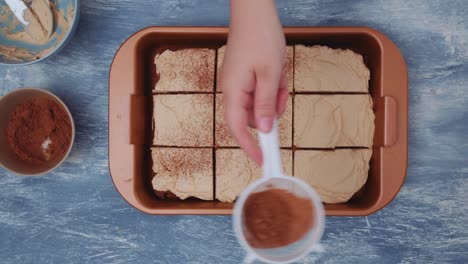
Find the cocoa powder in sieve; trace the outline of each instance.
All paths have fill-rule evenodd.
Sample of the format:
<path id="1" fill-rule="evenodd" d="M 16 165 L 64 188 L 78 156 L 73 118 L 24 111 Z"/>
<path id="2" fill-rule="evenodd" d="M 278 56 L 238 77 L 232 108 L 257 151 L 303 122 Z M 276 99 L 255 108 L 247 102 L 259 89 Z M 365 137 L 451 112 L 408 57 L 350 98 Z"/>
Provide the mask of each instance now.
<path id="1" fill-rule="evenodd" d="M 273 248 L 285 246 L 300 240 L 305 236 L 314 223 L 313 214 L 313 206 L 310 200 L 299 197 L 283 189 L 270 189 L 265 191 L 254 193 L 249 196 L 245 202 L 243 211 L 244 219 L 245 235 L 248 242 L 253 248 Z"/>
<path id="2" fill-rule="evenodd" d="M 62 106 L 52 99 L 45 97 L 35 97 L 25 101 L 17 106 L 10 116 L 6 132 L 11 149 L 16 153 L 19 158 L 34 164 L 42 164 L 56 161 L 65 155 L 71 143 L 72 133 L 71 121 L 67 112 Z"/>

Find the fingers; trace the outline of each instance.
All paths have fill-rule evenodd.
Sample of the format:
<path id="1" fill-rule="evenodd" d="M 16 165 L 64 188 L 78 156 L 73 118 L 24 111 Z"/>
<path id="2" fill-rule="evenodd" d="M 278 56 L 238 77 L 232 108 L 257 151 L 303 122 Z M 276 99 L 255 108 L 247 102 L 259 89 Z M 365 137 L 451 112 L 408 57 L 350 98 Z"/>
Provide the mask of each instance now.
<path id="1" fill-rule="evenodd" d="M 256 129 L 257 128 L 254 115 L 253 112 L 253 108 L 252 108 L 248 110 L 248 123 L 249 127 Z"/>
<path id="2" fill-rule="evenodd" d="M 249 112 L 247 108 L 243 107 L 239 102 L 235 102 L 235 98 L 229 97 L 225 105 L 225 118 L 227 122 L 232 135 L 236 140 L 241 148 L 246 152 L 248 156 L 254 160 L 258 165 L 262 165 L 262 156 L 261 151 L 257 143 L 251 134 L 248 129 L 248 120 Z M 246 100 L 246 98 L 238 98 L 242 100 Z"/>
<path id="3" fill-rule="evenodd" d="M 276 106 L 278 117 L 281 117 L 284 113 L 286 111 L 289 93 L 287 89 L 281 89 L 278 91 L 277 100 L 277 104 Z"/>
<path id="4" fill-rule="evenodd" d="M 252 90 L 254 89 L 255 81 L 254 75 L 250 72 L 243 72 L 230 71 L 230 74 L 224 75 L 221 83 L 224 96 L 224 112 L 225 118 L 232 135 L 236 140 L 241 148 L 246 152 L 248 156 L 256 162 L 260 166 L 262 163 L 262 156 L 260 148 L 248 129 L 249 124 L 254 125 L 254 120 L 252 112 L 253 107 Z"/>
<path id="5" fill-rule="evenodd" d="M 287 80 L 287 75 L 286 70 L 283 70 L 282 76 L 281 76 L 279 88 L 277 98 L 276 110 L 278 114 L 278 116 L 282 116 L 286 110 L 288 98 L 289 93 L 287 85 L 288 85 Z"/>
<path id="6" fill-rule="evenodd" d="M 275 117 L 277 108 L 277 98 L 278 90 L 280 79 L 281 72 L 274 72 L 274 70 L 267 67 L 262 68 L 257 71 L 256 80 L 256 85 L 254 103 L 254 112 L 257 129 L 265 133 L 270 131 L 273 125 L 273 121 Z"/>

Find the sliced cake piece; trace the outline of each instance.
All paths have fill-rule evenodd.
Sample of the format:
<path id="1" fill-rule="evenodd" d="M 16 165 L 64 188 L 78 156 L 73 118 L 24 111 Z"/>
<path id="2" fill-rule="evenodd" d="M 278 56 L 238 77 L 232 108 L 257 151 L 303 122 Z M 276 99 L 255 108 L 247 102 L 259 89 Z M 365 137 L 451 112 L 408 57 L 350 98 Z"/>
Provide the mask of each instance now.
<path id="1" fill-rule="evenodd" d="M 285 70 L 287 74 L 288 88 L 289 92 L 293 92 L 294 70 L 294 46 L 287 46 L 286 49 L 286 61 Z M 221 92 L 221 89 L 219 85 L 221 67 L 224 60 L 225 51 L 227 46 L 223 46 L 217 50 L 217 73 L 216 88 L 217 92 Z"/>
<path id="2" fill-rule="evenodd" d="M 226 48 L 226 46 L 225 45 L 217 49 L 217 67 L 216 72 L 217 70 L 216 77 L 217 75 L 216 82 L 216 92 L 221 92 L 220 82 L 221 76 L 221 70 L 224 59 Z"/>
<path id="3" fill-rule="evenodd" d="M 154 177 L 152 183 L 154 190 L 161 192 L 169 192 L 181 199 L 185 199 L 189 197 L 194 197 L 205 200 L 213 200 L 213 150 L 209 148 L 153 148 L 152 153 Z"/>
<path id="4" fill-rule="evenodd" d="M 237 147 L 238 145 L 234 138 L 232 137 L 227 124 L 224 119 L 223 98 L 223 94 L 216 94 L 215 125 L 215 141 L 216 146 L 223 147 Z M 280 147 L 292 147 L 292 98 L 293 97 L 289 96 L 286 110 L 282 117 L 279 120 L 278 124 Z M 250 129 L 251 133 L 256 137 L 254 129 Z"/>
<path id="5" fill-rule="evenodd" d="M 293 83 L 294 79 L 294 46 L 287 46 L 286 49 L 286 62 L 285 69 L 287 76 L 288 88 L 289 92 L 293 92 L 294 91 L 293 87 L 294 87 Z"/>
<path id="6" fill-rule="evenodd" d="M 153 144 L 160 146 L 206 147 L 213 146 L 213 102 L 214 104 L 213 94 L 161 94 L 153 97 L 154 109 L 153 115 L 154 119 L 154 135 Z"/>
<path id="7" fill-rule="evenodd" d="M 362 95 L 296 95 L 294 99 L 294 145 L 300 148 L 324 148 L 347 147 L 372 147 L 375 127 L 374 120 L 373 104 L 372 99 L 367 93 Z"/>
<path id="8" fill-rule="evenodd" d="M 215 60 L 216 51 L 212 49 L 184 49 L 176 51 L 167 50 L 155 56 L 154 61 L 156 70 L 157 80 L 154 90 L 156 92 L 212 92 L 214 88 Z"/>
<path id="9" fill-rule="evenodd" d="M 294 72 L 294 88 L 296 92 L 350 92 L 369 93 L 369 88 L 370 71 L 364 63 L 361 55 L 357 54 L 350 50 L 333 49 L 325 46 L 315 46 L 309 47 L 302 45 L 295 45 Z"/>
<path id="10" fill-rule="evenodd" d="M 216 149 L 216 173 L 215 177 L 216 187 L 216 193 L 215 198 L 220 201 L 227 202 L 233 202 L 244 189 L 251 183 L 261 177 L 261 169 L 247 156 L 243 150 L 239 149 Z M 281 153 L 284 170 L 286 175 L 292 175 L 292 150 L 281 150 Z"/>
<path id="11" fill-rule="evenodd" d="M 338 149 L 333 151 L 300 150 L 295 151 L 294 158 L 294 168 L 295 176 L 303 180 L 312 186 L 318 193 L 322 201 L 326 203 L 343 203 L 348 201 L 356 192 L 360 190 L 367 180 L 369 168 L 369 162 L 373 151 L 369 149 Z"/>

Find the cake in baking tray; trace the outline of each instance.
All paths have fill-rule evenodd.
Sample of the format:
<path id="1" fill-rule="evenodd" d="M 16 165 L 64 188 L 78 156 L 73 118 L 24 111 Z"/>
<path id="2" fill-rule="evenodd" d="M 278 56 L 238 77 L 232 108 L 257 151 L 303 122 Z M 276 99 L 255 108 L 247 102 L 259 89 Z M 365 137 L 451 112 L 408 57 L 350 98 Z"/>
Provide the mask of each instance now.
<path id="1" fill-rule="evenodd" d="M 180 198 L 183 199 L 190 197 L 194 197 L 205 200 L 213 200 L 213 163 L 213 150 L 210 148 L 172 148 L 156 147 L 152 149 L 153 169 L 155 175 L 152 181 L 152 185 L 155 190 L 166 192 L 170 192 Z"/>
<path id="2" fill-rule="evenodd" d="M 368 93 L 369 87 L 370 71 L 364 64 L 362 56 L 350 50 L 334 49 L 324 46 L 315 46 L 309 47 L 302 45 L 295 45 L 294 72 L 294 90 L 297 92 L 343 92 Z"/>
<path id="3" fill-rule="evenodd" d="M 371 149 L 338 149 L 334 150 L 297 150 L 294 154 L 294 168 L 295 176 L 305 181 L 315 188 L 322 201 L 326 203 L 340 203 L 347 202 L 356 192 L 360 190 L 367 180 L 369 168 L 369 163 L 372 153 Z"/>
<path id="4" fill-rule="evenodd" d="M 211 92 L 214 88 L 215 57 L 216 53 L 214 49 L 183 49 L 176 51 L 166 50 L 160 54 L 157 54 L 154 59 L 157 81 L 154 88 L 154 92 Z"/>
<path id="5" fill-rule="evenodd" d="M 285 174 L 300 178 L 315 188 L 325 203 L 345 203 L 366 184 L 375 130 L 373 104 L 369 89 L 370 73 L 361 55 L 350 50 L 334 49 L 328 47 L 295 45 L 286 47 L 285 71 L 288 75 L 289 98 L 286 112 L 279 120 L 279 138 Z M 154 133 L 151 151 L 153 170 L 152 186 L 159 197 L 181 199 L 192 197 L 204 200 L 215 200 L 225 202 L 234 202 L 244 188 L 261 176 L 261 170 L 240 148 L 230 133 L 224 118 L 223 95 L 218 82 L 224 57 L 225 45 L 217 49 L 199 48 L 160 51 L 154 58 L 155 65 L 153 95 L 153 123 Z M 254 137 L 256 131 L 249 129 Z"/>
<path id="6" fill-rule="evenodd" d="M 209 147 L 213 146 L 213 117 L 214 119 L 213 108 L 214 100 L 212 94 L 160 94 L 153 97 L 153 104 L 154 110 L 153 114 L 154 120 L 154 131 L 153 144 L 158 146 Z"/>
<path id="7" fill-rule="evenodd" d="M 294 141 L 296 146 L 300 148 L 324 148 L 347 147 L 372 147 L 373 138 L 375 126 L 374 121 L 373 102 L 371 97 L 367 94 L 345 95 L 341 94 L 329 95 L 315 95 L 303 94 L 295 96 L 294 100 L 294 122 L 295 126 L 294 133 Z"/>

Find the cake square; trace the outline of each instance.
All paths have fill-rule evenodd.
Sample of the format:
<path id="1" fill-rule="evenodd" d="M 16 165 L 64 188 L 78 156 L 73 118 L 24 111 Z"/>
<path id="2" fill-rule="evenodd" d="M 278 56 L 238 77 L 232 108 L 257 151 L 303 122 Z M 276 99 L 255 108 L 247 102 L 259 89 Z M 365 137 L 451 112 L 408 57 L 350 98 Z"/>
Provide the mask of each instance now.
<path id="1" fill-rule="evenodd" d="M 217 70 L 216 76 L 217 74 L 216 83 L 216 92 L 221 92 L 220 82 L 221 76 L 221 70 L 224 59 L 226 49 L 226 45 L 223 46 L 217 49 L 217 65 L 216 72 Z"/>
<path id="2" fill-rule="evenodd" d="M 287 46 L 286 49 L 286 63 L 285 68 L 287 75 L 288 91 L 291 93 L 294 91 L 294 84 L 293 86 L 294 78 L 294 46 Z"/>
<path id="3" fill-rule="evenodd" d="M 294 71 L 294 46 L 287 46 L 286 49 L 286 60 L 285 69 L 287 73 L 288 87 L 289 92 L 293 93 Z M 216 91 L 221 93 L 221 89 L 219 85 L 220 73 L 225 54 L 226 46 L 223 46 L 217 50 L 217 70 Z"/>
<path id="4" fill-rule="evenodd" d="M 158 79 L 154 88 L 154 92 L 212 92 L 214 88 L 215 60 L 216 51 L 212 49 L 184 49 L 175 51 L 167 50 L 155 56 L 154 60 L 156 71 L 156 75 Z"/>
<path id="5" fill-rule="evenodd" d="M 343 203 L 348 201 L 356 192 L 360 190 L 367 180 L 369 169 L 369 162 L 373 151 L 369 149 L 338 149 L 333 151 L 303 150 L 296 150 L 294 154 L 294 167 L 295 177 L 302 179 L 313 187 L 318 193 L 322 201 L 326 203 Z"/>
<path id="6" fill-rule="evenodd" d="M 369 94 L 363 94 L 361 95 L 296 95 L 294 99 L 294 143 L 296 147 L 303 148 L 324 148 L 347 147 L 372 147 L 375 127 L 374 121 L 373 102 Z"/>
<path id="7" fill-rule="evenodd" d="M 185 199 L 189 197 L 194 197 L 205 200 L 213 200 L 214 187 L 213 182 L 213 150 L 210 148 L 152 148 L 153 172 L 156 174 L 152 180 L 153 190 L 164 192 L 169 192 L 181 199 Z"/>
<path id="8" fill-rule="evenodd" d="M 357 54 L 350 50 L 333 49 L 325 46 L 315 46 L 309 47 L 302 45 L 295 45 L 294 72 L 294 88 L 296 92 L 351 92 L 368 93 L 369 87 L 370 72 L 364 63 L 361 55 Z"/>
<path id="9" fill-rule="evenodd" d="M 217 149 L 216 152 L 216 177 L 215 175 L 216 193 L 215 198 L 220 201 L 227 202 L 233 202 L 244 189 L 251 183 L 261 177 L 262 170 L 256 165 L 254 161 L 250 159 L 244 151 L 240 149 Z M 284 170 L 286 175 L 292 175 L 292 150 L 281 150 L 282 161 Z"/>
<path id="10" fill-rule="evenodd" d="M 239 147 L 236 141 L 231 134 L 228 126 L 224 118 L 223 98 L 223 94 L 216 94 L 215 101 L 216 99 L 215 116 L 215 145 L 221 147 Z M 278 122 L 279 138 L 281 148 L 282 147 L 292 147 L 292 98 L 289 94 L 288 100 L 287 107 L 285 112 Z M 251 133 L 256 137 L 256 133 L 254 129 L 249 129 Z"/>
<path id="11" fill-rule="evenodd" d="M 153 144 L 159 146 L 172 146 L 195 147 L 208 147 L 213 146 L 213 117 L 214 119 L 213 107 L 214 99 L 213 94 L 161 94 L 153 97 L 154 107 L 153 117 L 154 119 L 154 135 Z"/>

